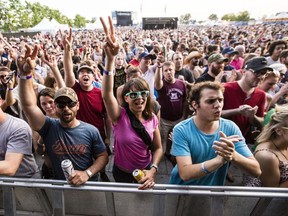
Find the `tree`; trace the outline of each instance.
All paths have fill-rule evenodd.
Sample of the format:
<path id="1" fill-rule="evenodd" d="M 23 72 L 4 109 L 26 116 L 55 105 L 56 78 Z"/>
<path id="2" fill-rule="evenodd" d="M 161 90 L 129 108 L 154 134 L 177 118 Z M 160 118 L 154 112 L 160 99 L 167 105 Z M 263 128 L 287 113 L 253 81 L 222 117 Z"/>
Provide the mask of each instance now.
<path id="1" fill-rule="evenodd" d="M 249 21 L 250 19 L 250 15 L 248 11 L 242 11 L 244 12 L 240 12 L 236 18 L 236 21 Z"/>
<path id="2" fill-rule="evenodd" d="M 191 20 L 191 14 L 187 13 L 188 14 L 181 15 L 180 18 L 180 24 L 189 24 Z"/>
<path id="3" fill-rule="evenodd" d="M 216 14 L 212 14 L 207 18 L 212 21 L 217 21 L 218 19 L 217 15 Z"/>
<path id="4" fill-rule="evenodd" d="M 230 14 L 226 14 L 222 16 L 221 20 L 231 21 L 235 21 L 236 19 L 236 18 L 235 14 L 231 13 Z"/>
<path id="5" fill-rule="evenodd" d="M 251 19 L 250 16 L 249 12 L 247 11 L 242 11 L 244 12 L 240 12 L 236 15 L 232 13 L 223 15 L 221 19 L 221 20 L 234 21 L 249 21 Z"/>
<path id="6" fill-rule="evenodd" d="M 78 28 L 82 28 L 86 26 L 86 21 L 85 17 L 83 17 L 78 14 L 77 14 L 74 19 L 74 26 Z"/>

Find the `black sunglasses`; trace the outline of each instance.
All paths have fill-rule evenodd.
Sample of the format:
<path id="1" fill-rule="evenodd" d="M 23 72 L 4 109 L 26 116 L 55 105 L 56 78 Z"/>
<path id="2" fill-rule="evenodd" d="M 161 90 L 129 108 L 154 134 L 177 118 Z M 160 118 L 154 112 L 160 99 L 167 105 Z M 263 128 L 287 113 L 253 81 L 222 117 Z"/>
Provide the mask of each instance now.
<path id="1" fill-rule="evenodd" d="M 0 75 L 0 78 L 3 79 L 8 75 Z"/>
<path id="2" fill-rule="evenodd" d="M 56 107 L 60 109 L 64 109 L 67 105 L 69 107 L 67 108 L 72 108 L 76 106 L 77 104 L 77 102 L 76 102 L 70 101 L 72 102 L 58 102 L 56 103 Z"/>

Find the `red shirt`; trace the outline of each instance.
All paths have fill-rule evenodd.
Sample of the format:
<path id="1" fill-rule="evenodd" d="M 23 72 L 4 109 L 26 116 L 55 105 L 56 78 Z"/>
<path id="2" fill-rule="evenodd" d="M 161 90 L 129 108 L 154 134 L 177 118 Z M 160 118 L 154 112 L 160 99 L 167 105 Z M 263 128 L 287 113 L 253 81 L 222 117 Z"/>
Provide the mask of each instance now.
<path id="1" fill-rule="evenodd" d="M 100 89 L 94 87 L 93 90 L 89 91 L 85 91 L 81 88 L 79 83 L 75 81 L 75 85 L 72 87 L 75 91 L 78 97 L 79 103 L 80 104 L 78 112 L 76 117 L 80 120 L 93 125 L 98 128 L 99 131 L 102 136 L 105 135 L 104 122 L 104 117 L 105 109 Z"/>
<path id="2" fill-rule="evenodd" d="M 248 98 L 246 93 L 242 91 L 242 90 L 239 85 L 238 82 L 232 82 L 228 83 L 225 83 L 224 102 L 223 110 L 233 109 L 237 108 L 242 105 L 246 104 L 251 106 L 252 107 L 258 106 L 258 110 L 256 114 L 256 116 L 261 117 L 265 116 L 264 115 L 264 110 L 265 106 L 266 98 L 265 92 L 260 89 L 256 88 L 255 89 L 253 93 L 252 93 Z M 228 120 L 229 119 L 236 123 L 240 129 L 244 137 L 249 141 L 250 141 L 248 136 L 247 138 L 247 136 L 250 130 L 251 125 L 248 118 L 244 116 L 239 114 L 240 115 L 234 115 L 229 117 Z"/>

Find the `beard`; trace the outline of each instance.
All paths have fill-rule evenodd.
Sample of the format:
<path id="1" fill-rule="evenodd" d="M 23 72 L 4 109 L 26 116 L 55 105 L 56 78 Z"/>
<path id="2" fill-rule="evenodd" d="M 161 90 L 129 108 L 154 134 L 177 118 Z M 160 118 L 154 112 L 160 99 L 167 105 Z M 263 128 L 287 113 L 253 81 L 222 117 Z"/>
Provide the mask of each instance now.
<path id="1" fill-rule="evenodd" d="M 222 67 L 218 68 L 220 67 L 215 67 L 212 65 L 211 71 L 213 75 L 217 76 L 222 70 Z"/>

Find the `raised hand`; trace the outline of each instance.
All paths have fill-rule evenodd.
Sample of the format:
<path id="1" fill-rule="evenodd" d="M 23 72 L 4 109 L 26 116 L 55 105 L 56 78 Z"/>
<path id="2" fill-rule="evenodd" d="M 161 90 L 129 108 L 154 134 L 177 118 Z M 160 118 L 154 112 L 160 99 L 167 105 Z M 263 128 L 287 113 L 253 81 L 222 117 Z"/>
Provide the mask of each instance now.
<path id="1" fill-rule="evenodd" d="M 37 56 L 38 51 L 39 49 L 38 45 L 35 45 L 33 51 L 32 51 L 31 47 L 26 44 L 25 45 L 26 50 L 25 53 L 21 54 L 17 57 L 17 61 L 16 61 L 18 69 L 19 69 L 21 75 L 23 76 L 32 74 L 35 69 L 36 66 L 35 59 Z"/>
<path id="2" fill-rule="evenodd" d="M 106 41 L 103 47 L 105 51 L 106 55 L 106 57 L 110 59 L 114 59 L 114 57 L 118 54 L 120 47 L 119 43 L 117 41 L 115 36 L 115 32 L 112 21 L 111 17 L 109 15 L 108 19 L 110 28 L 108 29 L 104 20 L 101 16 L 100 19 L 100 20 L 102 24 L 104 31 L 104 32 L 106 36 Z"/>
<path id="3" fill-rule="evenodd" d="M 67 35 L 63 35 L 61 31 L 60 30 L 61 39 L 62 37 L 62 42 L 64 49 L 65 50 L 67 51 L 71 51 L 72 44 L 73 40 L 72 33 L 72 28 L 70 28 L 69 31 L 68 37 Z"/>
<path id="4" fill-rule="evenodd" d="M 41 58 L 41 60 L 51 68 L 53 68 L 57 67 L 57 60 L 55 55 L 49 55 L 46 50 L 44 50 L 44 54 Z"/>

